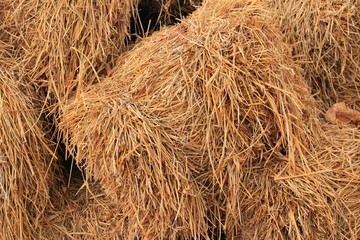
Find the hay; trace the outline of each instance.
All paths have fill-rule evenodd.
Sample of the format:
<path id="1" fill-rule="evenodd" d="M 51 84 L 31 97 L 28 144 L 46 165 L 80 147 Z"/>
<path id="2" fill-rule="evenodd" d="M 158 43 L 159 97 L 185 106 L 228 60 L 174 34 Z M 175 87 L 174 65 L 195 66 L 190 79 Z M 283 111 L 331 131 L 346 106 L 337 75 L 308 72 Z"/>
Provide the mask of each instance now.
<path id="1" fill-rule="evenodd" d="M 122 217 L 121 210 L 119 210 L 118 205 L 105 195 L 98 184 L 89 182 L 84 185 L 82 179 L 72 178 L 73 183 L 60 197 L 54 210 L 47 211 L 46 215 L 48 219 L 49 234 L 52 238 L 47 239 L 105 239 L 139 239 L 139 234 L 135 231 L 127 238 L 123 238 L 123 231 L 132 227 L 127 225 L 124 226 L 121 220 Z"/>
<path id="2" fill-rule="evenodd" d="M 43 228 L 40 223 L 44 220 L 44 212 L 47 208 L 51 208 L 49 201 L 49 191 L 54 181 L 53 170 L 53 165 L 54 157 L 52 153 L 51 144 L 45 137 L 46 133 L 43 128 L 40 118 L 40 111 L 35 106 L 26 86 L 21 84 L 21 80 L 22 72 L 14 68 L 0 64 L 0 71 L 0 170 L 0 220 L 1 224 L 0 235 L 1 239 L 40 239 L 43 233 Z"/>
<path id="3" fill-rule="evenodd" d="M 18 32 L 16 31 L 16 27 L 14 22 L 9 21 L 9 16 L 11 13 L 11 0 L 4 0 L 0 2 L 0 57 L 1 65 L 5 64 L 9 65 L 11 63 L 16 65 L 19 61 L 20 53 L 21 52 L 17 46 L 21 45 L 18 35 Z M 15 62 L 14 59 L 18 59 Z"/>
<path id="4" fill-rule="evenodd" d="M 172 143 L 172 138 L 177 136 L 166 133 L 153 119 L 148 119 L 133 105 L 126 106 L 118 105 L 117 101 L 105 101 L 94 105 L 84 98 L 85 106 L 73 105 L 66 106 L 60 127 L 69 126 L 71 142 L 78 161 L 83 159 L 87 176 L 93 176 L 105 189 L 107 194 L 112 196 L 121 212 L 117 223 L 124 226 L 121 237 L 125 239 L 132 239 L 132 235 L 152 239 L 171 239 L 181 236 L 186 239 L 196 236 L 205 235 L 207 231 L 204 202 L 202 198 L 200 188 L 194 180 L 191 172 L 187 169 L 195 169 L 200 167 L 190 162 L 184 152 L 179 147 Z M 87 103 L 91 104 L 91 114 L 79 108 L 88 107 Z M 90 128 L 84 128 L 85 121 Z M 87 132 L 85 136 L 80 128 Z M 78 117 L 85 119 L 79 122 Z M 110 109 L 106 108 L 109 102 Z M 79 114 L 72 112 L 78 110 Z M 66 134 L 64 139 L 69 139 Z M 102 129 L 98 133 L 97 129 Z"/>
<path id="5" fill-rule="evenodd" d="M 360 167 L 359 163 L 360 133 L 359 129 L 347 127 L 340 129 L 335 126 L 325 126 L 325 131 L 313 140 L 313 148 L 306 162 L 297 165 L 296 171 L 284 171 L 285 160 L 279 159 L 265 166 L 261 161 L 247 162 L 241 174 L 241 181 L 244 187 L 243 192 L 239 199 L 242 212 L 241 224 L 237 236 L 241 239 L 358 239 L 359 233 L 360 210 L 359 203 L 359 176 Z"/>
<path id="6" fill-rule="evenodd" d="M 314 144 L 314 148 L 315 156 L 318 160 L 318 166 L 314 166 L 312 172 L 318 172 L 323 171 L 324 173 L 314 176 L 318 182 L 317 186 L 322 186 L 322 195 L 327 201 L 328 205 L 331 205 L 333 213 L 335 217 L 334 222 L 335 222 L 334 239 L 358 239 L 360 235 L 360 209 L 359 200 L 360 194 L 359 190 L 360 176 L 360 151 L 360 132 L 359 128 L 349 126 L 340 128 L 332 125 L 324 125 L 324 133 Z"/>
<path id="7" fill-rule="evenodd" d="M 55 172 L 58 168 L 54 151 L 56 146 L 50 139 L 52 138 L 48 125 L 42 115 L 43 103 L 31 85 L 25 67 L 21 64 L 22 50 L 22 43 L 16 24 L 8 19 L 12 10 L 12 1 L 3 1 L 0 4 L 0 130 L 0 210 L 1 214 L 0 221 L 0 239 L 43 239 L 47 232 L 45 212 L 53 208 L 50 199 L 50 192 L 54 192 L 56 179 Z"/>
<path id="8" fill-rule="evenodd" d="M 202 236 L 207 228 L 204 215 L 206 211 L 210 229 L 216 235 L 216 227 L 223 228 L 231 237 L 241 226 L 241 176 L 243 163 L 260 159 L 265 162 L 285 155 L 287 167 L 293 169 L 299 161 L 305 158 L 308 129 L 305 124 L 313 114 L 315 103 L 297 66 L 293 64 L 289 49 L 271 16 L 258 1 L 227 0 L 223 1 L 208 1 L 181 24 L 163 30 L 145 39 L 131 51 L 121 57 L 110 78 L 106 78 L 83 94 L 73 98 L 61 113 L 59 126 L 79 164 L 85 167 L 88 175 L 99 181 L 105 192 L 113 197 L 124 212 L 122 222 L 132 222 L 141 236 L 158 237 L 180 236 L 184 238 Z M 184 229 L 177 233 L 179 227 Z"/>
<path id="9" fill-rule="evenodd" d="M 55 108 L 51 108 L 50 111 L 55 111 L 57 106 L 65 103 L 69 95 L 81 93 L 83 87 L 97 81 L 101 75 L 106 75 L 117 57 L 125 50 L 126 40 L 129 36 L 130 18 L 138 1 L 123 0 L 119 1 L 111 0 L 93 1 L 89 0 L 67 1 L 16 1 L 9 3 L 10 9 L 6 17 L 8 24 L 16 25 L 16 36 L 22 41 L 18 48 L 22 49 L 22 63 L 28 70 L 29 78 L 43 96 L 48 106 L 55 103 Z"/>
<path id="10" fill-rule="evenodd" d="M 327 105 L 343 98 L 353 108 L 359 101 L 359 57 L 358 4 L 351 2 L 304 2 L 283 4 L 268 0 L 207 0 L 191 17 L 172 27 L 167 27 L 141 42 L 123 56 L 118 57 L 126 49 L 131 15 L 138 1 L 41 1 L 4 1 L 0 2 L 0 47 L 1 113 L 0 164 L 1 238 L 69 239 L 213 239 L 222 237 L 248 239 L 357 239 L 360 233 L 360 210 L 358 200 L 360 131 L 345 125 L 341 128 L 318 122 L 316 105 L 304 77 Z M 88 178 L 66 188 L 53 174 L 52 143 L 40 116 L 43 103 L 55 116 L 64 139 L 68 149 Z M 153 5 L 160 9 L 157 23 L 168 24 L 184 12 L 194 10 L 193 1 L 161 0 L 142 0 L 142 4 Z M 270 4 L 280 12 L 280 30 L 277 20 L 264 4 Z M 304 68 L 303 78 L 298 63 Z"/>
<path id="11" fill-rule="evenodd" d="M 51 135 L 48 130 L 48 125 L 42 117 L 42 103 L 33 87 L 28 84 L 27 71 L 21 64 L 21 51 L 19 47 L 21 42 L 15 25 L 6 19 L 11 10 L 10 1 L 1 1 L 0 6 L 0 129 L 0 228 L 0 239 L 43 239 L 47 232 L 45 212 L 53 208 L 50 199 L 50 192 L 54 191 L 55 179 L 55 172 L 58 167 L 54 154 L 55 145 L 51 140 Z"/>
<path id="12" fill-rule="evenodd" d="M 317 94 L 317 98 L 324 102 L 323 112 L 325 111 L 333 104 L 337 102 L 345 101 L 350 107 L 359 109 L 360 103 L 360 2 L 356 0 L 343 1 L 339 0 L 316 1 L 312 0 L 290 1 L 277 0 L 265 0 L 275 11 L 275 15 L 279 18 L 280 26 L 289 43 L 293 44 L 293 53 L 297 62 L 303 66 L 305 79 L 309 82 L 314 94 Z"/>

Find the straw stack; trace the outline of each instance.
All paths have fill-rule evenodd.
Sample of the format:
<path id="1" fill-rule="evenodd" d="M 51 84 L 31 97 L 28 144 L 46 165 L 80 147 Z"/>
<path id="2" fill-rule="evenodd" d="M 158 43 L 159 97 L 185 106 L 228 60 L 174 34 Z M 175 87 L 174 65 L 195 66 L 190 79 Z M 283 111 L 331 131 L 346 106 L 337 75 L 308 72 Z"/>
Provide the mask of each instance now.
<path id="1" fill-rule="evenodd" d="M 129 38 L 130 18 L 137 3 L 137 0 L 105 0 L 97 1 L 85 0 L 69 1 L 65 0 L 59 1 L 16 1 L 11 3 L 11 8 L 6 18 L 9 23 L 17 26 L 17 35 L 22 41 L 19 47 L 22 51 L 22 64 L 28 69 L 31 81 L 37 88 L 43 90 L 43 97 L 48 106 L 52 104 L 64 104 L 69 95 L 81 93 L 83 87 L 99 80 L 99 76 L 107 74 L 118 55 L 124 51 L 127 39 Z"/>
<path id="2" fill-rule="evenodd" d="M 264 6 L 257 1 L 228 0 L 219 2 L 209 0 L 190 17 L 178 25 L 163 30 L 146 39 L 120 59 L 110 78 L 105 78 L 78 97 L 74 97 L 64 109 L 60 117 L 60 127 L 78 163 L 84 166 L 88 175 L 98 180 L 107 193 L 115 199 L 124 212 L 121 221 L 131 223 L 141 236 L 165 238 L 175 235 L 183 238 L 203 236 L 206 229 L 204 214 L 207 213 L 211 232 L 218 226 L 225 229 L 231 236 L 241 224 L 241 175 L 243 163 L 259 160 L 265 162 L 284 155 L 289 168 L 294 168 L 297 161 L 303 157 L 307 130 L 304 126 L 311 116 L 315 105 L 305 82 L 291 59 L 289 48 L 284 42 L 275 22 Z"/>
<path id="3" fill-rule="evenodd" d="M 339 128 L 335 126 L 326 126 L 321 135 L 314 138 L 313 147 L 309 153 L 307 160 L 296 166 L 296 170 L 290 171 L 286 170 L 284 160 L 280 159 L 265 165 L 259 161 L 246 163 L 240 178 L 243 185 L 243 194 L 239 199 L 242 212 L 241 224 L 237 234 L 240 239 L 358 239 L 360 232 L 359 224 L 360 220 L 359 193 L 360 167 L 359 163 L 360 133 L 359 129 L 348 127 Z"/>
<path id="4" fill-rule="evenodd" d="M 49 139 L 44 122 L 41 117 L 41 105 L 34 94 L 35 90 L 25 83 L 26 72 L 19 63 L 20 50 L 15 46 L 20 42 L 16 34 L 16 26 L 6 21 L 10 9 L 10 1 L 1 1 L 0 6 L 0 227 L 0 239 L 39 239 L 44 235 L 45 211 L 51 208 L 49 200 L 49 192 L 55 181 L 53 173 L 55 166 L 55 158 L 52 152 L 53 144 Z"/>
<path id="5" fill-rule="evenodd" d="M 354 126 L 333 126 L 318 120 L 319 111 L 310 90 L 309 84 L 326 107 L 338 100 L 346 100 L 354 109 L 359 100 L 359 3 L 354 1 L 302 1 L 278 2 L 274 0 L 207 0 L 189 18 L 174 26 L 165 28 L 144 39 L 132 49 L 126 46 L 129 36 L 130 20 L 138 0 L 64 1 L 15 1 L 5 0 L 0 3 L 0 157 L 0 239 L 221 239 L 358 239 L 360 232 L 359 184 L 360 180 L 360 130 Z M 45 112 L 55 115 L 55 131 L 59 128 L 68 151 L 84 171 L 85 181 L 79 175 L 72 178 L 72 184 L 66 187 L 54 175 L 53 143 L 41 116 Z M 158 8 L 158 21 L 165 24 L 173 22 L 178 10 L 192 12 L 201 1 L 153 0 L 140 0 L 140 4 L 152 4 Z M 279 11 L 275 17 L 269 9 L 269 5 Z"/>
<path id="6" fill-rule="evenodd" d="M 54 157 L 50 148 L 51 144 L 45 137 L 46 133 L 43 128 L 40 118 L 40 113 L 29 94 L 27 87 L 21 84 L 21 71 L 18 71 L 2 64 L 0 68 L 0 176 L 0 220 L 1 224 L 0 235 L 0 239 L 39 239 L 43 234 L 44 211 L 51 207 L 49 204 L 49 190 L 55 180 L 53 174 L 53 165 Z"/>
<path id="7" fill-rule="evenodd" d="M 279 18 L 280 22 L 280 27 L 287 39 L 287 41 L 293 45 L 293 53 L 297 62 L 303 66 L 305 78 L 308 82 L 317 98 L 323 101 L 326 111 L 333 103 L 341 101 L 345 101 L 350 107 L 359 109 L 360 103 L 360 6 L 359 0 L 314 0 L 289 1 L 279 0 L 265 0 L 275 11 L 275 16 Z"/>

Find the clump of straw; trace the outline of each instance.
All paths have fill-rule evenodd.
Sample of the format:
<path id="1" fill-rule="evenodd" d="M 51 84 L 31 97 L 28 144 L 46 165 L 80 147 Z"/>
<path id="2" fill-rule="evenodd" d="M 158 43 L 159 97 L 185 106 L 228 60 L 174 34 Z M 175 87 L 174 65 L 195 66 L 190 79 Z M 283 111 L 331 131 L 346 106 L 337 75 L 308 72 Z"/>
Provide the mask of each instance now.
<path id="1" fill-rule="evenodd" d="M 359 109 L 360 103 L 360 8 L 359 1 L 355 0 L 344 1 L 340 0 L 303 0 L 299 1 L 269 0 L 265 0 L 275 10 L 275 14 L 280 21 L 280 27 L 284 34 L 287 41 L 293 45 L 293 53 L 297 62 L 303 66 L 305 79 L 308 81 L 316 97 L 324 102 L 324 109 L 328 109 L 331 105 L 337 102 L 345 101 L 350 107 Z"/>
<path id="2" fill-rule="evenodd" d="M 0 163 L 0 235 L 2 239 L 39 239 L 43 234 L 43 225 L 39 223 L 44 221 L 44 211 L 51 207 L 49 200 L 49 190 L 54 180 L 53 172 L 54 158 L 51 147 L 52 143 L 48 140 L 40 119 L 40 111 L 36 106 L 31 96 L 31 90 L 22 84 L 22 71 L 10 67 L 11 59 L 6 59 L 9 65 L 1 64 L 0 69 Z M 16 63 L 12 61 L 13 67 Z"/>
<path id="3" fill-rule="evenodd" d="M 259 161 L 248 161 L 240 174 L 243 188 L 239 202 L 242 214 L 237 236 L 241 239 L 357 239 L 360 233 L 359 224 L 360 219 L 359 194 L 358 188 L 360 167 L 359 163 L 360 133 L 359 129 L 348 127 L 339 129 L 335 126 L 326 126 L 324 131 L 317 131 L 320 135 L 313 138 L 312 147 L 305 162 L 298 163 L 295 170 L 285 170 L 286 159 L 277 159 L 265 165 Z"/>
<path id="4" fill-rule="evenodd" d="M 75 177 L 70 187 L 66 189 L 66 192 L 60 196 L 60 200 L 55 209 L 46 212 L 46 215 L 49 220 L 48 236 L 52 239 L 92 239 L 96 240 L 101 239 L 105 240 L 116 239 L 139 239 L 141 235 L 130 223 L 124 223 L 122 220 L 123 217 L 122 212 L 117 203 L 104 194 L 104 192 L 98 184 L 91 182 L 87 182 L 84 186 L 82 180 Z M 129 231 L 129 235 L 124 237 L 125 231 Z"/>
<path id="5" fill-rule="evenodd" d="M 0 129 L 0 234 L 0 239 L 41 239 L 45 234 L 45 228 L 46 218 L 44 212 L 52 208 L 49 198 L 49 193 L 54 185 L 55 178 L 54 173 L 56 166 L 55 157 L 53 153 L 54 145 L 49 139 L 51 138 L 41 115 L 42 104 L 39 100 L 33 88 L 28 83 L 26 71 L 20 63 L 21 51 L 18 47 L 20 42 L 15 25 L 7 21 L 11 8 L 10 1 L 1 1 L 0 6 Z"/>
<path id="6" fill-rule="evenodd" d="M 166 28 L 143 41 L 132 50 L 120 58 L 110 77 L 91 87 L 85 92 L 73 98 L 61 113 L 59 126 L 79 164 L 83 165 L 89 175 L 98 180 L 107 193 L 115 199 L 124 216 L 118 220 L 124 223 L 131 222 L 140 236 L 165 238 L 171 236 L 192 237 L 203 236 L 206 229 L 205 213 L 212 232 L 218 226 L 228 232 L 230 236 L 240 228 L 242 215 L 241 205 L 242 191 L 241 176 L 245 162 L 260 160 L 264 163 L 286 155 L 286 165 L 292 169 L 303 156 L 307 137 L 306 123 L 311 117 L 315 108 L 314 101 L 297 67 L 292 61 L 290 50 L 271 15 L 259 1 L 226 0 L 221 2 L 209 0 L 190 17 L 174 27 Z"/>
<path id="7" fill-rule="evenodd" d="M 56 107 L 66 103 L 66 99 L 72 94 L 78 94 L 82 92 L 83 87 L 99 80 L 99 76 L 108 74 L 117 56 L 125 50 L 126 41 L 129 37 L 130 17 L 138 1 L 126 0 L 105 0 L 97 1 L 85 0 L 69 1 L 65 0 L 57 1 L 34 1 L 15 1 L 10 4 L 10 9 L 6 18 L 9 23 L 16 26 L 17 36 L 21 41 L 22 57 L 21 64 L 27 68 L 32 84 L 43 91 L 43 98 L 47 105 L 55 104 Z M 50 108 L 51 112 L 57 108 Z"/>

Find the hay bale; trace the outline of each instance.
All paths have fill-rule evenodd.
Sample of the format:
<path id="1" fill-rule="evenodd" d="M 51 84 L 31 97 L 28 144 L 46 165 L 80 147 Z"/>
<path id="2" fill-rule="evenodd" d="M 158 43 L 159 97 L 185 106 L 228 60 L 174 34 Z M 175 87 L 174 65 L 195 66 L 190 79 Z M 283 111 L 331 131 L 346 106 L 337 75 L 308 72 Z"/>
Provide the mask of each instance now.
<path id="1" fill-rule="evenodd" d="M 359 151 L 360 145 L 360 133 L 359 129 L 348 127 L 342 129 L 332 126 L 325 126 L 323 133 L 313 139 L 313 146 L 306 161 L 298 164 L 295 171 L 288 171 L 285 166 L 286 162 L 280 158 L 265 165 L 261 161 L 247 162 L 241 174 L 241 181 L 243 185 L 242 195 L 239 199 L 242 212 L 241 224 L 237 234 L 240 239 L 358 239 L 360 232 L 359 224 L 360 218 L 359 195 L 358 187 L 360 179 L 359 175 L 360 167 L 358 163 L 360 159 Z"/>
<path id="2" fill-rule="evenodd" d="M 70 1 L 66 0 L 60 1 L 34 1 L 12 1 L 6 18 L 9 24 L 15 25 L 17 31 L 16 36 L 23 42 L 18 46 L 22 51 L 22 64 L 28 69 L 30 78 L 37 89 L 42 89 L 43 99 L 48 102 L 48 106 L 64 101 L 72 94 L 77 94 L 81 92 L 83 87 L 99 80 L 99 76 L 107 74 L 118 55 L 122 53 L 125 49 L 126 42 L 129 37 L 130 18 L 138 0 L 104 0 L 98 1 L 84 0 Z"/>
<path id="3" fill-rule="evenodd" d="M 359 1 L 355 0 L 346 1 L 338 0 L 317 1 L 311 0 L 292 1 L 276 0 L 265 0 L 275 10 L 275 14 L 279 19 L 280 27 L 287 39 L 287 41 L 293 45 L 293 53 L 297 62 L 303 66 L 305 79 L 308 81 L 316 97 L 324 102 L 324 106 L 323 110 L 326 111 L 333 103 L 344 101 L 352 107 L 359 109 L 360 103 L 360 6 Z"/>
<path id="4" fill-rule="evenodd" d="M 40 111 L 34 103 L 30 93 L 30 89 L 21 83 L 22 72 L 14 67 L 16 63 L 7 58 L 6 63 L 10 65 L 1 64 L 0 67 L 0 182 L 0 223 L 1 221 L 0 233 L 1 239 L 40 239 L 43 234 L 44 229 L 41 223 L 45 221 L 44 215 L 44 211 L 51 207 L 49 200 L 49 192 L 54 180 L 53 170 L 55 157 L 52 152 L 52 144 L 46 137 L 46 133 L 43 128 L 40 116 Z M 5 60 L 1 57 L 0 61 Z"/>
<path id="5" fill-rule="evenodd" d="M 91 87 L 87 91 L 71 100 L 60 115 L 59 126 L 79 164 L 83 165 L 89 175 L 99 181 L 105 192 L 113 197 L 124 212 L 122 222 L 132 222 L 141 236 L 160 237 L 179 236 L 183 238 L 205 236 L 207 228 L 204 215 L 206 210 L 211 232 L 218 226 L 225 229 L 229 236 L 241 228 L 241 172 L 244 163 L 260 159 L 264 162 L 286 155 L 288 168 L 294 168 L 299 160 L 304 158 L 308 130 L 305 125 L 313 115 L 315 103 L 297 66 L 292 62 L 290 47 L 284 42 L 276 22 L 259 1 L 226 0 L 222 1 L 209 0 L 182 23 L 155 33 L 120 58 L 110 77 Z"/>

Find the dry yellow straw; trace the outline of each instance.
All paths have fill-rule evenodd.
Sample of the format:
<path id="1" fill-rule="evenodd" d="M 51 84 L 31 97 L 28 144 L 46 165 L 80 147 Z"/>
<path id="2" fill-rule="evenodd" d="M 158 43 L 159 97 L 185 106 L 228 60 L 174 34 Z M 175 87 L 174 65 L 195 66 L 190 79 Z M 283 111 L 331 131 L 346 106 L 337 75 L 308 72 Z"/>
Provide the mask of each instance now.
<path id="1" fill-rule="evenodd" d="M 274 10 L 275 15 L 280 21 L 280 27 L 287 41 L 292 44 L 293 51 L 296 61 L 301 65 L 304 70 L 303 74 L 310 85 L 314 94 L 316 94 L 318 99 L 322 100 L 325 112 L 335 102 L 345 101 L 352 108 L 359 109 L 360 103 L 360 6 L 359 0 L 302 0 L 298 1 L 270 0 L 265 0 Z"/>

